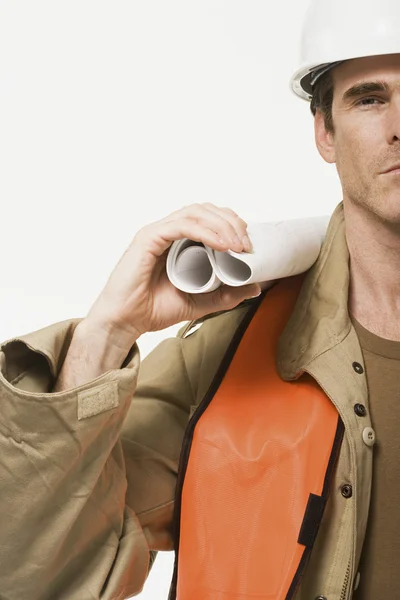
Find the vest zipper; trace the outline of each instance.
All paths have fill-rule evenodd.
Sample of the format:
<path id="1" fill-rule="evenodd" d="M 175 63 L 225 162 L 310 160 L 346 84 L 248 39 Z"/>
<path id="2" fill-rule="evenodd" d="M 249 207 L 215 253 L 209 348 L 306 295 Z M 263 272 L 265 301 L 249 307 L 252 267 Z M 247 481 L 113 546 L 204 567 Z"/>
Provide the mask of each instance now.
<path id="1" fill-rule="evenodd" d="M 351 566 L 350 560 L 347 566 L 347 567 L 344 581 L 340 597 L 340 600 L 346 600 L 347 596 L 347 591 L 350 578 Z"/>

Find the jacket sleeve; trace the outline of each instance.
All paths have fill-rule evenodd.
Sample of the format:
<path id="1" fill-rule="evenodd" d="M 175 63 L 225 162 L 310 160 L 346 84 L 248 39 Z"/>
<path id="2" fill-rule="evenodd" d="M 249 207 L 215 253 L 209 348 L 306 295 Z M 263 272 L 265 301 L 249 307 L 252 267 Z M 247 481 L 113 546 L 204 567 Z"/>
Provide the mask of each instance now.
<path id="1" fill-rule="evenodd" d="M 0 593 L 1 600 L 122 600 L 140 593 L 157 550 L 172 550 L 171 530 L 175 484 L 181 445 L 191 407 L 198 402 L 200 389 L 206 388 L 217 366 L 214 360 L 206 366 L 207 377 L 200 377 L 207 345 L 204 336 L 195 334 L 186 339 L 183 334 L 163 341 L 142 363 L 139 377 L 139 352 L 135 345 L 121 369 L 109 371 L 91 382 L 74 389 L 57 393 L 50 393 L 67 351 L 78 320 L 64 322 L 4 343 L 0 353 Z"/>

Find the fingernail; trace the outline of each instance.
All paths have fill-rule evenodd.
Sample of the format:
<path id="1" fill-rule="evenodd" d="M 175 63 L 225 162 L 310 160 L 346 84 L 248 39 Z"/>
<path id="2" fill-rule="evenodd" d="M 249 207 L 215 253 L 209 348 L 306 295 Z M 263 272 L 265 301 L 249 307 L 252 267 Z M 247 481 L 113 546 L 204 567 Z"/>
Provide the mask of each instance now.
<path id="1" fill-rule="evenodd" d="M 251 299 L 256 298 L 260 296 L 262 292 L 262 289 L 260 289 L 259 292 L 253 295 L 248 297 L 248 299 Z"/>
<path id="2" fill-rule="evenodd" d="M 246 235 L 242 238 L 242 242 L 245 248 L 249 251 L 253 250 L 253 246 L 250 239 L 248 235 Z"/>
<path id="3" fill-rule="evenodd" d="M 258 298 L 260 296 L 261 292 L 259 294 L 252 296 L 250 296 L 247 298 L 248 300 Z"/>

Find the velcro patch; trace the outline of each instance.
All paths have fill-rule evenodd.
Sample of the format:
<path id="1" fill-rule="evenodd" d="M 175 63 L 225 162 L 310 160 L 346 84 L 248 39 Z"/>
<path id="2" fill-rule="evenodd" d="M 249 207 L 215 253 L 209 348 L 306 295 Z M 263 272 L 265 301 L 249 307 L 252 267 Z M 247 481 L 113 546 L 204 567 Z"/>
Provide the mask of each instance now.
<path id="1" fill-rule="evenodd" d="M 97 386 L 92 389 L 85 390 L 79 393 L 78 394 L 78 420 L 80 420 L 91 417 L 119 406 L 118 381 L 112 381 Z"/>

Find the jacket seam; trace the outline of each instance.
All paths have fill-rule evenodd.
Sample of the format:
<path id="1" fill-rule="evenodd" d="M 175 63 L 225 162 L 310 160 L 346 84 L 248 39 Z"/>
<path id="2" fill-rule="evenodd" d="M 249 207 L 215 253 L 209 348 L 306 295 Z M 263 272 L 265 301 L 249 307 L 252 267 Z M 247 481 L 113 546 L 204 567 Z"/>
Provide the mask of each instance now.
<path id="1" fill-rule="evenodd" d="M 19 375 L 12 380 L 9 381 L 10 384 L 14 386 L 18 383 L 27 375 L 28 375 L 31 370 L 32 369 L 27 369 L 19 374 Z"/>
<path id="2" fill-rule="evenodd" d="M 147 515 L 162 508 L 165 508 L 173 504 L 174 504 L 175 501 L 176 500 L 172 499 L 168 501 L 151 508 L 140 512 L 136 513 L 136 516 L 139 517 Z"/>

